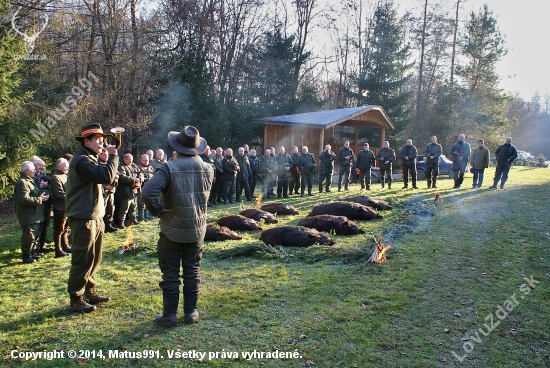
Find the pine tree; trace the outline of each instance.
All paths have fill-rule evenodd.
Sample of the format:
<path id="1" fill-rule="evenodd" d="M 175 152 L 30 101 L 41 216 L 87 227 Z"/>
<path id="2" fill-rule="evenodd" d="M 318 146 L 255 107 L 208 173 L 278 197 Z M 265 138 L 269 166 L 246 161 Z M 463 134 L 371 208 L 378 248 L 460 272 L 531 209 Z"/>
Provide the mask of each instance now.
<path id="1" fill-rule="evenodd" d="M 22 107 L 23 101 L 30 98 L 31 94 L 20 90 L 22 78 L 22 61 L 16 59 L 16 56 L 25 54 L 25 42 L 19 37 L 13 34 L 12 29 L 0 24 L 0 201 L 9 198 L 13 193 L 13 185 L 19 176 L 19 172 L 22 162 L 29 159 L 33 153 L 31 141 L 28 137 L 31 124 L 23 118 L 24 114 Z M 0 0 L 0 18 L 4 18 L 7 12 L 10 1 Z"/>
<path id="2" fill-rule="evenodd" d="M 413 65 L 407 63 L 409 55 L 409 46 L 405 44 L 404 29 L 398 18 L 392 1 L 388 1 L 375 8 L 372 35 L 369 40 L 370 58 L 365 64 L 366 69 L 364 78 L 357 78 L 358 90 L 367 93 L 357 94 L 356 98 L 359 105 L 379 105 L 383 107 L 396 127 L 393 136 L 397 136 L 407 128 L 410 122 L 408 107 L 412 92 L 403 90 L 411 77 L 409 71 Z"/>

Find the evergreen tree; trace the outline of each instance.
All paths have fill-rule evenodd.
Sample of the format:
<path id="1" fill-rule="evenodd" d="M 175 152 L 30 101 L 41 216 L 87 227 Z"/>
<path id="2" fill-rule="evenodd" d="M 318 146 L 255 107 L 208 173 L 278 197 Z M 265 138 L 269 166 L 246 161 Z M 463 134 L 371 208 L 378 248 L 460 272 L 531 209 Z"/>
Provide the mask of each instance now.
<path id="1" fill-rule="evenodd" d="M 26 50 L 24 41 L 13 33 L 11 28 L 0 24 L 0 156 L 0 201 L 9 198 L 13 193 L 13 185 L 18 178 L 21 165 L 23 161 L 27 160 L 33 155 L 34 149 L 28 136 L 31 125 L 24 117 L 22 102 L 31 97 L 31 93 L 24 92 L 20 88 L 22 77 L 21 69 L 22 61 L 16 60 L 16 56 L 25 54 Z M 0 0 L 0 18 L 4 18 L 7 12 L 10 1 Z"/>
<path id="2" fill-rule="evenodd" d="M 374 13 L 372 35 L 369 39 L 369 60 L 365 64 L 365 77 L 356 80 L 359 91 L 365 91 L 365 93 L 360 93 L 355 96 L 359 105 L 381 105 L 395 125 L 394 137 L 398 135 L 407 129 L 410 122 L 409 101 L 412 95 L 412 91 L 403 91 L 411 77 L 410 70 L 413 65 L 407 63 L 409 56 L 409 46 L 405 44 L 404 29 L 403 25 L 399 20 L 392 1 L 388 1 L 377 6 Z"/>
<path id="3" fill-rule="evenodd" d="M 206 63 L 206 58 L 198 47 L 190 47 L 182 57 L 176 69 L 176 81 L 180 83 L 187 88 L 188 94 L 188 106 L 190 114 L 189 121 L 182 118 L 186 115 L 181 116 L 178 123 L 180 127 L 176 130 L 180 130 L 186 125 L 192 125 L 199 129 L 201 136 L 205 137 L 211 147 L 227 144 L 229 135 L 229 124 L 223 113 L 223 107 L 220 105 L 215 93 L 211 75 L 208 71 Z"/>

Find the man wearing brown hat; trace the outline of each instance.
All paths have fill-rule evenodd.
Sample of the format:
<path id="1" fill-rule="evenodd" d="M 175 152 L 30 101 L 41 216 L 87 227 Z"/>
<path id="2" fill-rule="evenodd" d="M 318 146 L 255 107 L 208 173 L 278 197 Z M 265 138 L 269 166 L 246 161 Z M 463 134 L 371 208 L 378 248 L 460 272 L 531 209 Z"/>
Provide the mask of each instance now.
<path id="1" fill-rule="evenodd" d="M 102 184 L 109 184 L 114 181 L 118 164 L 117 148 L 110 145 L 105 148 L 109 154 L 106 165 L 98 165 L 98 155 L 103 146 L 104 132 L 99 124 L 87 124 L 82 128 L 80 136 L 75 138 L 82 144 L 80 150 L 75 153 L 71 161 L 66 186 L 66 215 L 72 235 L 72 247 L 71 268 L 68 283 L 68 292 L 70 296 L 70 311 L 89 313 L 96 309 L 95 304 L 110 301 L 110 298 L 97 294 L 95 289 L 97 284 L 95 276 L 100 264 L 102 256 L 102 242 L 104 230 L 103 218 L 105 213 Z"/>
<path id="2" fill-rule="evenodd" d="M 200 265 L 206 228 L 207 203 L 213 180 L 213 166 L 205 162 L 197 155 L 204 152 L 207 144 L 197 129 L 187 125 L 180 133 L 171 131 L 168 135 L 169 144 L 178 152 L 177 158 L 166 163 L 158 169 L 143 190 L 143 200 L 152 215 L 161 217 L 159 224 L 161 231 L 157 246 L 157 253 L 162 274 L 162 280 L 159 284 L 163 292 L 163 314 L 156 315 L 156 323 L 166 327 L 172 327 L 178 325 L 176 316 L 179 302 L 180 286 L 180 268 L 183 266 L 184 322 L 190 324 L 198 321 L 197 303 L 200 286 Z"/>

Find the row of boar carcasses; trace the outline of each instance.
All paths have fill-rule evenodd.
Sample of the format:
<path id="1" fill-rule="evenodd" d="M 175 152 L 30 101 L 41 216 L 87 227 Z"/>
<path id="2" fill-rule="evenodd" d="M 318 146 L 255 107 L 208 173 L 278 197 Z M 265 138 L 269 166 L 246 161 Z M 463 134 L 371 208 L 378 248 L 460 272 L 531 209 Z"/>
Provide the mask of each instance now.
<path id="1" fill-rule="evenodd" d="M 262 231 L 260 238 L 265 244 L 298 247 L 306 247 L 315 244 L 332 245 L 336 242 L 330 237 L 329 232 L 338 235 L 351 235 L 365 233 L 353 220 L 367 221 L 382 218 L 376 210 L 388 210 L 393 208 L 384 201 L 367 196 L 354 196 L 327 203 L 315 205 L 307 216 L 299 221 L 298 226 L 279 226 Z M 266 224 L 279 223 L 275 215 L 295 215 L 300 213 L 292 206 L 284 203 L 272 202 L 262 205 L 260 210 L 253 208 L 245 209 L 237 215 L 231 215 L 220 218 L 217 225 L 211 224 L 207 227 L 205 241 L 216 241 L 230 239 L 241 239 L 240 235 L 234 231 L 253 231 L 262 230 L 258 223 L 263 219 Z"/>

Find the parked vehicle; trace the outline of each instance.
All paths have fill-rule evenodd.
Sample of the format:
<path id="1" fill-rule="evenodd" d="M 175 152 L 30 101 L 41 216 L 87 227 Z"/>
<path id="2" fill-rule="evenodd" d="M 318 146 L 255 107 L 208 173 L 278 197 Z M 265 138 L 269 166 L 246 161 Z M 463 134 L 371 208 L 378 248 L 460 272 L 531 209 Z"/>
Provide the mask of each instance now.
<path id="1" fill-rule="evenodd" d="M 445 174 L 449 175 L 449 178 L 454 179 L 453 164 L 445 155 L 441 155 L 439 159 L 439 175 L 445 175 Z M 417 161 L 416 165 L 417 171 L 417 180 L 421 180 L 425 179 L 426 175 L 426 162 L 424 153 L 417 156 Z M 466 171 L 468 173 L 468 167 Z"/>

